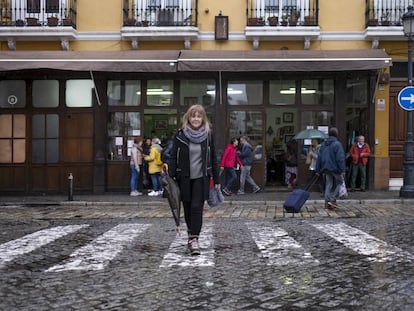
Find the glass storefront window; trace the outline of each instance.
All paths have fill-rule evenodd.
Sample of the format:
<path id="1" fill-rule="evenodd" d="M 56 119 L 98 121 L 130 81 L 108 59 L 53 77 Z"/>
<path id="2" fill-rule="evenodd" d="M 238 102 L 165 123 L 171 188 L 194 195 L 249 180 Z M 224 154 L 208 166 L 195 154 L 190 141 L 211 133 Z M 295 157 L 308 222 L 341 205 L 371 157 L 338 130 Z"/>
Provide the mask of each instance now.
<path id="1" fill-rule="evenodd" d="M 24 108 L 26 105 L 26 85 L 25 81 L 21 80 L 2 80 L 0 83 L 0 108 Z"/>
<path id="2" fill-rule="evenodd" d="M 74 108 L 87 107 L 92 107 L 92 100 L 94 85 L 93 81 L 88 79 L 81 79 L 77 80 L 66 80 L 66 96 L 65 94 L 66 101 L 66 106 Z"/>
<path id="3" fill-rule="evenodd" d="M 215 97 L 216 89 L 214 80 L 180 80 L 180 106 L 189 106 L 195 104 L 201 104 L 205 106 L 215 105 Z"/>
<path id="4" fill-rule="evenodd" d="M 269 103 L 272 105 L 291 105 L 295 104 L 296 86 L 296 82 L 293 80 L 273 80 L 269 82 Z"/>
<path id="5" fill-rule="evenodd" d="M 137 136 L 142 136 L 141 123 L 141 117 L 139 112 L 113 112 L 109 113 L 108 128 L 108 160 L 126 160 L 129 159 L 131 147 L 132 149 L 133 138 Z"/>
<path id="6" fill-rule="evenodd" d="M 333 126 L 334 119 L 333 112 L 329 111 L 303 111 L 302 113 L 300 130 L 306 129 L 308 126 L 312 126 L 317 129 L 320 126 L 325 126 L 329 127 Z"/>
<path id="7" fill-rule="evenodd" d="M 263 102 L 263 81 L 229 81 L 227 89 L 227 100 L 229 105 L 261 105 Z"/>
<path id="8" fill-rule="evenodd" d="M 141 101 L 141 81 L 137 80 L 110 80 L 107 85 L 107 89 L 108 103 L 109 106 L 139 106 Z"/>
<path id="9" fill-rule="evenodd" d="M 24 163 L 26 158 L 26 141 L 25 137 L 26 133 L 26 116 L 22 114 L 4 114 L 0 116 L 0 163 Z"/>
<path id="10" fill-rule="evenodd" d="M 59 103 L 59 84 L 57 80 L 34 80 L 33 85 L 32 98 L 33 106 L 39 108 L 49 108 L 58 107 Z"/>
<path id="11" fill-rule="evenodd" d="M 301 100 L 302 104 L 307 105 L 331 105 L 333 108 L 334 100 L 334 80 L 302 80 L 301 83 Z"/>
<path id="12" fill-rule="evenodd" d="M 173 105 L 174 87 L 172 80 L 149 80 L 147 83 L 147 106 L 169 106 Z"/>
<path id="13" fill-rule="evenodd" d="M 263 116 L 261 112 L 241 111 L 232 111 L 230 114 L 230 122 L 229 137 L 239 137 L 245 135 L 249 137 L 251 145 L 255 148 L 255 158 L 260 159 L 262 155 L 263 135 Z"/>
<path id="14" fill-rule="evenodd" d="M 32 163 L 57 163 L 59 159 L 59 116 L 56 114 L 35 114 L 32 118 Z"/>
<path id="15" fill-rule="evenodd" d="M 347 103 L 345 103 L 349 106 L 351 105 L 362 106 L 368 106 L 368 80 L 356 79 L 348 79 L 347 82 L 346 88 L 347 92 Z"/>

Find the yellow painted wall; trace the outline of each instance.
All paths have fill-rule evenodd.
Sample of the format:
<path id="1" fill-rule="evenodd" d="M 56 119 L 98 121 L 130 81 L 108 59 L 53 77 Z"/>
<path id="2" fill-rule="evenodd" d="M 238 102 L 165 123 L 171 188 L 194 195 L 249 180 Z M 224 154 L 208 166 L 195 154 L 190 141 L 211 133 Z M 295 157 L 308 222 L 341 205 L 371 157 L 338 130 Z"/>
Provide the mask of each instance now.
<path id="1" fill-rule="evenodd" d="M 362 31 L 365 27 L 365 0 L 349 0 L 345 1 L 331 0 L 319 0 L 320 14 L 320 18 L 319 22 L 323 31 Z"/>
<path id="2" fill-rule="evenodd" d="M 77 1 L 77 31 L 119 31 L 122 24 L 122 0 L 84 0 L 82 1 Z"/>

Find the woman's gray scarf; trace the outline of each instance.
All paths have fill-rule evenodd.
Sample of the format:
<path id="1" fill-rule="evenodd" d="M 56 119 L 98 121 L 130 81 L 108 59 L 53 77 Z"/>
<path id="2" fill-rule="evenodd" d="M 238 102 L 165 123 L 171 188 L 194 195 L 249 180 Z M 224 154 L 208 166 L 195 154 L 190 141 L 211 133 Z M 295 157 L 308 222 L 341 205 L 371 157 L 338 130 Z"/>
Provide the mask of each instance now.
<path id="1" fill-rule="evenodd" d="M 202 127 L 197 130 L 195 130 L 189 127 L 185 127 L 183 130 L 184 135 L 193 143 L 200 143 L 204 141 L 207 137 L 208 133 L 204 127 Z"/>

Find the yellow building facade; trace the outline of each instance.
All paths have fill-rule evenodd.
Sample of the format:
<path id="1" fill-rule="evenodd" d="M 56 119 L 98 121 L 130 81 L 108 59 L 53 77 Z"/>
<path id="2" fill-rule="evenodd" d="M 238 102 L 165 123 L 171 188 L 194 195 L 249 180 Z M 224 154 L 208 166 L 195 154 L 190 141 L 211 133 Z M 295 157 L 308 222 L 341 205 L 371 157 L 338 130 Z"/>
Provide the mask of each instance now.
<path id="1" fill-rule="evenodd" d="M 324 131 L 333 126 L 338 127 L 341 141 L 347 151 L 357 135 L 364 135 L 372 150 L 368 168 L 368 189 L 388 189 L 401 183 L 406 114 L 397 104 L 397 94 L 407 81 L 407 39 L 403 33 L 401 17 L 412 1 L 359 0 L 351 1 L 311 0 L 239 0 L 220 1 L 194 0 L 127 0 L 123 1 L 79 0 L 0 0 L 0 193 L 63 193 L 67 191 L 67 176 L 74 176 L 76 192 L 97 193 L 129 190 L 129 158 L 133 137 L 161 137 L 163 144 L 180 125 L 180 118 L 190 104 L 204 104 L 213 125 L 220 155 L 232 137 L 248 135 L 256 152 L 252 173 L 260 186 L 284 187 L 284 155 L 287 144 L 297 132 L 310 127 Z M 299 180 L 302 184 L 306 183 L 308 170 L 305 160 L 309 141 L 299 140 L 297 144 Z"/>

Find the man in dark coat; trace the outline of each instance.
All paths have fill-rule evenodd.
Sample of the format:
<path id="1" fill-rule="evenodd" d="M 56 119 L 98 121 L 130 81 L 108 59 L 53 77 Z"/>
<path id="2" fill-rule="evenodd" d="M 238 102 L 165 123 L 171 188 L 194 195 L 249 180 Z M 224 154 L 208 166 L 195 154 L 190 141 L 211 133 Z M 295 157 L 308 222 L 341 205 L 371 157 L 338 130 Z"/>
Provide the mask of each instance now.
<path id="1" fill-rule="evenodd" d="M 325 208 L 332 209 L 337 208 L 337 203 L 336 201 L 339 196 L 339 190 L 345 175 L 345 153 L 342 145 L 338 140 L 338 129 L 334 127 L 329 129 L 329 137 L 322 144 L 319 150 L 316 166 L 316 173 L 320 175 L 325 174 L 325 190 L 324 194 L 325 200 Z M 335 181 L 335 188 L 333 188 L 334 183 Z M 333 189 L 333 193 L 330 191 Z"/>

